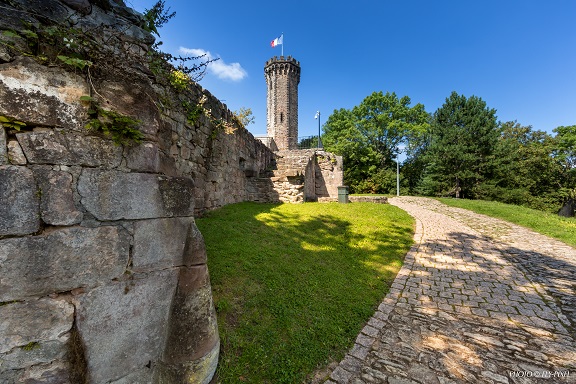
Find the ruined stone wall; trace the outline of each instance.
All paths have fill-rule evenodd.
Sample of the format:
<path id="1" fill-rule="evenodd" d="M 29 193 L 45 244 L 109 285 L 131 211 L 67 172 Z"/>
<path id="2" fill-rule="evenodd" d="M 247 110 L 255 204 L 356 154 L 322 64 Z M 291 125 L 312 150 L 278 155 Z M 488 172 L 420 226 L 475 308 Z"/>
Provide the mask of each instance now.
<path id="1" fill-rule="evenodd" d="M 197 102 L 204 99 L 203 105 L 204 111 L 211 111 L 209 115 L 201 114 L 193 125 L 188 120 L 186 114 L 178 110 L 168 110 L 160 117 L 165 131 L 159 135 L 158 149 L 154 148 L 159 154 L 158 168 L 177 176 L 184 176 L 192 178 L 195 184 L 195 212 L 198 216 L 205 211 L 241 201 L 258 201 L 262 202 L 279 201 L 269 184 L 260 180 L 274 165 L 275 154 L 234 120 L 233 116 L 226 106 L 197 84 L 192 84 L 186 94 L 178 97 Z M 172 103 L 177 106 L 180 101 L 176 98 Z M 267 189 L 261 187 L 267 185 Z"/>
<path id="2" fill-rule="evenodd" d="M 274 154 L 235 121 L 226 106 L 196 84 L 179 93 L 159 81 L 146 68 L 128 60 L 125 66 L 106 73 L 94 65 L 92 73 L 44 58 L 30 40 L 45 24 L 63 25 L 73 20 L 75 28 L 95 28 L 104 25 L 103 35 L 122 30 L 122 41 L 139 41 L 129 46 L 145 53 L 152 38 L 143 28 L 140 17 L 117 1 L 24 0 L 2 4 L 0 15 L 0 140 L 0 346 L 0 383 L 154 383 L 209 382 L 218 361 L 219 341 L 203 239 L 194 222 L 194 215 L 223 205 L 243 200 L 278 201 L 270 179 L 260 177 L 272 167 Z M 142 143 L 119 145 L 101 131 L 86 129 L 92 102 L 86 102 L 88 94 L 103 108 L 140 121 L 137 128 L 143 135 Z M 184 105 L 202 107 L 193 120 Z"/>
<path id="3" fill-rule="evenodd" d="M 247 200 L 265 202 L 314 200 L 317 192 L 331 194 L 329 169 L 339 170 L 338 159 L 310 152 L 286 156 L 287 164 L 240 125 L 225 105 L 194 82 L 180 90 L 152 71 L 145 61 L 154 38 L 145 30 L 141 16 L 124 6 L 121 0 L 19 0 L 2 3 L 0 15 L 0 320 L 0 382 L 5 383 L 207 383 L 214 373 L 218 359 L 219 341 L 203 239 L 195 224 L 194 215 L 228 204 Z M 96 121 L 135 122 L 142 142 L 136 143 L 85 126 Z M 74 45 L 96 49 L 91 65 L 70 51 Z M 82 41 L 90 30 L 97 40 Z M 90 45 L 99 41 L 104 51 Z"/>
<path id="4" fill-rule="evenodd" d="M 319 201 L 333 201 L 337 200 L 338 194 L 338 187 L 344 185 L 343 180 L 343 161 L 342 157 L 329 152 L 318 150 L 315 154 L 315 192 L 316 196 Z"/>
<path id="5" fill-rule="evenodd" d="M 202 236 L 194 224 L 194 185 L 191 178 L 160 171 L 147 155 L 159 147 L 152 139 L 159 127 L 151 121 L 143 127 L 149 136 L 139 147 L 125 148 L 102 136 L 89 134 L 83 127 L 85 109 L 77 99 L 89 88 L 83 77 L 58 68 L 47 68 L 25 57 L 0 65 L 0 115 L 14 118 L 27 124 L 18 130 L 0 125 L 0 147 L 6 155 L 0 158 L 0 314 L 0 378 L 5 382 L 64 383 L 68 382 L 115 383 L 152 382 L 173 373 L 203 379 L 213 373 L 217 362 L 219 344 Z M 173 359 L 172 353 L 186 347 L 192 352 L 187 359 Z M 188 334 L 178 331 L 182 321 L 189 326 Z"/>
<path id="6" fill-rule="evenodd" d="M 276 151 L 276 165 L 271 179 L 279 201 L 293 203 L 311 201 L 337 201 L 338 191 L 337 187 L 343 185 L 343 164 L 342 157 L 317 149 L 309 149 L 305 150 Z"/>

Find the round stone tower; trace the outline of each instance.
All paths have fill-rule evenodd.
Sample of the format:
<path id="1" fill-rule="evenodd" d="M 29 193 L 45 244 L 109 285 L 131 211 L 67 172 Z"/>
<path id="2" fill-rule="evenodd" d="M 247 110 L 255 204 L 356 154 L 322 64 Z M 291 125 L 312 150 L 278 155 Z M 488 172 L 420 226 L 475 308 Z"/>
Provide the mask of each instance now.
<path id="1" fill-rule="evenodd" d="M 266 62 L 264 70 L 267 86 L 267 136 L 273 138 L 276 145 L 277 150 L 288 150 L 297 149 L 298 129 L 298 86 L 300 79 L 300 63 L 290 56 L 285 57 L 281 55 L 278 59 L 276 56 Z"/>

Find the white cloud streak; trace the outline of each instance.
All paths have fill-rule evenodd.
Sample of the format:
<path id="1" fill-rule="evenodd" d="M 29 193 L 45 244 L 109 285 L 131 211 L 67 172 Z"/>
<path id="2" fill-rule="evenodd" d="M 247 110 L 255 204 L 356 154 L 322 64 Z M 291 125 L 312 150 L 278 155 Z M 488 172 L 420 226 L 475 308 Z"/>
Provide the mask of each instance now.
<path id="1" fill-rule="evenodd" d="M 207 69 L 211 73 L 221 79 L 236 81 L 240 81 L 246 77 L 247 73 L 238 62 L 228 64 L 220 57 L 219 60 L 209 63 Z M 193 56 L 200 56 L 205 55 L 204 58 L 208 60 L 213 60 L 215 57 L 208 51 L 201 49 L 195 49 L 180 47 L 179 51 L 181 54 Z"/>

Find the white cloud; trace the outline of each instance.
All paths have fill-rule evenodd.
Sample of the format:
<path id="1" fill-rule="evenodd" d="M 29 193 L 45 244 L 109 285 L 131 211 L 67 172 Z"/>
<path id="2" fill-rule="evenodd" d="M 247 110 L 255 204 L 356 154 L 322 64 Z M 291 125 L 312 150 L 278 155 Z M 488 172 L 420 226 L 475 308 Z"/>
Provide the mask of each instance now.
<path id="1" fill-rule="evenodd" d="M 242 67 L 239 62 L 226 64 L 221 57 L 219 60 L 209 63 L 207 69 L 211 73 L 222 79 L 226 79 L 234 81 L 239 81 L 243 79 L 247 76 L 247 72 Z M 205 55 L 203 59 L 212 60 L 216 58 L 208 51 L 201 49 L 192 49 L 183 47 L 179 47 L 179 51 L 181 54 L 193 56 L 200 56 Z"/>

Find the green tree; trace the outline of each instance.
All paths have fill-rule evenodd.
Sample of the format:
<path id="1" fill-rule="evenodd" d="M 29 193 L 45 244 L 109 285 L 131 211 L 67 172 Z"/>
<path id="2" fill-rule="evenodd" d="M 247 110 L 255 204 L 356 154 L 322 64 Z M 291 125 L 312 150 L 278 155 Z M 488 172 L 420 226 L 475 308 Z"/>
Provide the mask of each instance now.
<path id="1" fill-rule="evenodd" d="M 563 165 L 568 172 L 576 170 L 576 125 L 572 125 L 570 126 L 561 126 L 554 129 L 553 132 L 557 134 L 554 139 L 556 147 L 556 155 L 563 164 Z"/>
<path id="2" fill-rule="evenodd" d="M 395 93 L 374 92 L 351 110 L 343 109 L 335 110 L 324 125 L 322 140 L 327 150 L 343 156 L 345 165 L 344 181 L 351 187 L 352 192 L 389 192 L 390 169 L 395 168 L 395 161 L 400 145 L 406 142 L 407 136 L 413 132 L 425 132 L 428 128 L 428 115 L 421 103 L 410 108 L 411 100 L 407 95 L 399 99 Z"/>
<path id="3" fill-rule="evenodd" d="M 495 148 L 494 171 L 491 180 L 487 180 L 481 187 L 477 197 L 490 200 L 496 200 L 508 203 L 528 206 L 534 208 L 553 211 L 557 209 L 562 199 L 561 193 L 564 177 L 561 162 L 553 156 L 556 147 L 552 136 L 543 131 L 533 130 L 531 126 L 523 126 L 515 122 L 506 122 L 501 125 L 501 134 Z"/>
<path id="4" fill-rule="evenodd" d="M 411 194 L 417 194 L 425 169 L 427 165 L 425 156 L 429 148 L 431 136 L 430 128 L 425 131 L 413 131 L 408 134 L 404 151 L 407 156 L 401 167 L 401 186 L 407 188 L 407 192 Z M 429 122 L 433 121 L 430 113 L 428 117 Z"/>
<path id="5" fill-rule="evenodd" d="M 250 124 L 254 123 L 255 119 L 255 118 L 251 109 L 252 108 L 248 108 L 242 107 L 237 111 L 232 112 L 236 118 L 241 125 L 245 128 L 246 127 Z"/>
<path id="6" fill-rule="evenodd" d="M 493 152 L 499 136 L 499 132 L 496 114 L 496 110 L 488 108 L 481 98 L 474 96 L 468 98 L 453 91 L 443 105 L 434 114 L 431 129 L 429 146 L 425 156 L 426 165 L 425 174 L 420 186 L 420 190 L 423 194 L 474 198 L 477 192 L 477 187 L 484 181 L 490 178 L 493 168 Z"/>
<path id="7" fill-rule="evenodd" d="M 555 156 L 560 162 L 563 168 L 565 180 L 564 187 L 561 192 L 564 199 L 564 204 L 572 204 L 572 207 L 576 206 L 576 125 L 572 125 L 570 126 L 561 126 L 554 129 L 553 132 L 557 134 L 554 138 L 555 150 Z M 569 215 L 571 214 L 565 212 L 564 215 Z"/>

